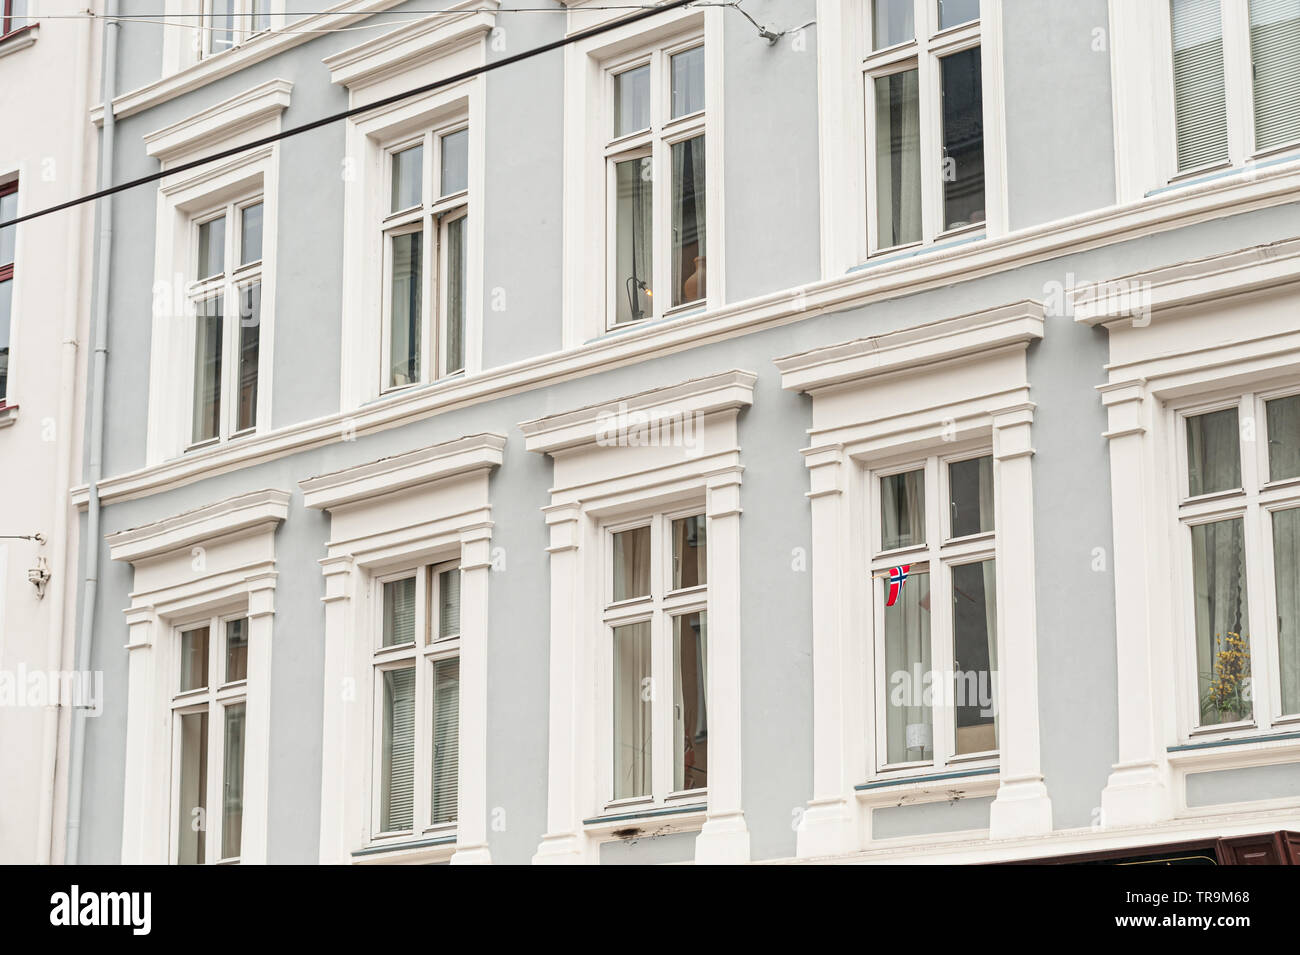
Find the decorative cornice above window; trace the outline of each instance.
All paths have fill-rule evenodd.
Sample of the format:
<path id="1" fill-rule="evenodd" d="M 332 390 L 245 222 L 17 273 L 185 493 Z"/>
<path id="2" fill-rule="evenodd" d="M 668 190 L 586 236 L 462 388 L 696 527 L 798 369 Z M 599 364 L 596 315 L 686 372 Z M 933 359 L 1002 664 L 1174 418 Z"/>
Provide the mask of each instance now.
<path id="1" fill-rule="evenodd" d="M 1075 321 L 1089 325 L 1146 324 L 1153 314 L 1173 308 L 1201 304 L 1246 293 L 1276 288 L 1300 282 L 1300 238 L 1294 238 L 1090 284 L 1074 290 L 1072 300 Z"/>
<path id="2" fill-rule="evenodd" d="M 283 79 L 272 79 L 169 126 L 144 135 L 146 153 L 166 164 L 208 146 L 224 142 L 238 132 L 277 116 L 289 106 L 293 82 Z"/>
<path id="3" fill-rule="evenodd" d="M 753 388 L 758 376 L 749 371 L 733 370 L 722 373 L 606 402 L 523 422 L 519 426 L 525 437 L 527 450 L 540 453 L 550 453 L 597 443 L 608 432 L 613 420 L 633 413 L 643 417 L 649 426 L 686 415 L 702 415 L 749 406 L 753 401 Z"/>
<path id="4" fill-rule="evenodd" d="M 494 28 L 499 0 L 484 0 L 472 4 L 474 8 L 455 14 L 454 9 L 410 23 L 390 32 L 325 58 L 323 63 L 330 72 L 330 82 L 351 88 L 356 88 L 378 81 L 395 72 L 407 72 L 477 42 Z"/>
<path id="5" fill-rule="evenodd" d="M 980 355 L 1009 346 L 1024 345 L 1042 338 L 1044 333 L 1044 308 L 1039 302 L 1023 301 L 868 338 L 833 345 L 775 359 L 785 389 L 806 392 L 839 384 L 932 365 L 937 362 Z"/>
<path id="6" fill-rule="evenodd" d="M 266 527 L 285 520 L 288 514 L 289 492 L 267 489 L 240 495 L 151 523 L 107 536 L 111 559 L 132 562 L 163 556 L 205 541 Z"/>
<path id="7" fill-rule="evenodd" d="M 489 433 L 464 437 L 393 457 L 386 458 L 303 480 L 300 484 L 307 508 L 330 509 L 392 492 L 500 466 L 506 441 L 504 436 Z"/>

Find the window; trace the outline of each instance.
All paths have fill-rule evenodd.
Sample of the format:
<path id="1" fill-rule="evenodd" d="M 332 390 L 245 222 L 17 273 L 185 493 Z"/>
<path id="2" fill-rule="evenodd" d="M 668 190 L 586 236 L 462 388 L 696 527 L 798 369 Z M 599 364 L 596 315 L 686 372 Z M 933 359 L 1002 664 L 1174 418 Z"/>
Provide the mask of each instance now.
<path id="1" fill-rule="evenodd" d="M 1185 409 L 1178 414 L 1182 482 L 1178 517 L 1190 578 L 1191 605 L 1188 623 L 1194 645 L 1195 695 L 1192 726 L 1201 729 L 1263 728 L 1300 718 L 1300 393 L 1246 394 L 1214 406 Z"/>
<path id="2" fill-rule="evenodd" d="M 0 37 L 4 37 L 22 28 L 27 25 L 25 18 L 27 4 L 26 0 L 0 0 Z"/>
<path id="3" fill-rule="evenodd" d="M 663 801 L 667 797 L 705 789 L 708 781 L 707 633 L 707 551 L 706 520 L 703 514 L 657 516 L 647 523 L 608 528 L 609 555 L 608 596 L 602 619 L 610 642 L 612 702 L 612 787 L 610 796 L 613 802 Z"/>
<path id="4" fill-rule="evenodd" d="M 377 837 L 454 825 L 457 820 L 459 741 L 460 570 L 457 563 L 432 566 L 378 580 L 379 626 L 373 662 L 376 707 L 374 777 L 375 812 L 372 830 Z"/>
<path id="5" fill-rule="evenodd" d="M 249 629 L 246 616 L 213 619 L 181 629 L 176 635 L 179 642 L 179 664 L 171 706 L 172 728 L 172 780 L 174 815 L 172 861 L 180 865 L 239 861 L 242 845 Z"/>
<path id="6" fill-rule="evenodd" d="M 188 291 L 193 317 L 193 380 L 190 441 L 193 447 L 254 431 L 257 427 L 259 364 L 261 326 L 263 203 L 259 197 L 228 204 L 195 220 L 194 227 L 195 248 L 193 277 Z"/>
<path id="7" fill-rule="evenodd" d="M 231 49 L 255 35 L 270 30 L 271 16 L 270 0 L 203 0 L 203 28 L 202 55 L 211 55 Z"/>
<path id="8" fill-rule="evenodd" d="M 939 236 L 984 228 L 986 215 L 983 84 L 978 0 L 870 0 L 868 51 L 861 64 L 866 108 L 868 191 L 868 240 L 871 253 L 935 240 Z"/>
<path id="9" fill-rule="evenodd" d="M 935 457 L 871 474 L 880 532 L 874 537 L 871 577 L 876 599 L 877 769 L 884 770 L 925 767 L 941 768 L 955 761 L 995 757 L 998 748 L 996 709 L 997 636 L 993 456 L 969 452 L 958 456 Z"/>
<path id="10" fill-rule="evenodd" d="M 469 194 L 469 131 L 463 122 L 402 143 L 386 152 L 389 180 L 387 212 L 381 223 L 385 256 L 384 388 L 398 388 L 428 380 L 427 368 L 434 367 L 433 377 L 440 378 L 462 371 L 465 366 L 467 267 L 467 233 Z"/>
<path id="11" fill-rule="evenodd" d="M 8 375 L 10 344 L 13 314 L 12 309 L 15 269 L 14 264 L 17 226 L 0 227 L 0 406 L 5 406 L 8 393 Z M 0 221 L 7 221 L 16 217 L 18 212 L 18 181 L 0 185 Z"/>
<path id="12" fill-rule="evenodd" d="M 1172 46 L 1175 139 L 1178 173 L 1187 173 L 1223 165 L 1241 163 L 1253 156 L 1300 145 L 1300 72 L 1294 68 L 1300 53 L 1300 0 L 1171 0 L 1169 11 Z M 1245 114 L 1237 117 L 1238 104 L 1242 104 Z"/>
<path id="13" fill-rule="evenodd" d="M 703 303 L 707 296 L 705 47 L 699 38 L 654 49 L 610 68 L 607 75 L 613 105 L 605 150 L 607 168 L 609 240 L 609 326 L 615 327 L 657 317 L 679 307 Z"/>

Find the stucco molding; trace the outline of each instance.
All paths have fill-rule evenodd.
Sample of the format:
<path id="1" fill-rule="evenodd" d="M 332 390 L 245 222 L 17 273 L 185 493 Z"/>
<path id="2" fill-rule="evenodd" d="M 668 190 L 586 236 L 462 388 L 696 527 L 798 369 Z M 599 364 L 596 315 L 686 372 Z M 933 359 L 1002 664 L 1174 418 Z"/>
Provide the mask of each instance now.
<path id="1" fill-rule="evenodd" d="M 202 110 L 191 116 L 143 136 L 146 154 L 161 161 L 164 165 L 199 152 L 207 147 L 221 145 L 241 131 L 279 116 L 290 104 L 293 82 L 276 77 Z"/>
<path id="2" fill-rule="evenodd" d="M 457 15 L 453 6 L 448 13 L 426 17 L 327 57 L 322 62 L 329 71 L 331 82 L 354 89 L 376 82 L 395 72 L 406 72 L 425 65 L 465 46 L 478 42 L 494 28 L 499 0 L 485 0 Z"/>
<path id="3" fill-rule="evenodd" d="M 134 562 L 167 555 L 202 542 L 243 532 L 259 530 L 287 519 L 290 495 L 286 491 L 267 489 L 240 495 L 106 537 L 112 560 Z"/>

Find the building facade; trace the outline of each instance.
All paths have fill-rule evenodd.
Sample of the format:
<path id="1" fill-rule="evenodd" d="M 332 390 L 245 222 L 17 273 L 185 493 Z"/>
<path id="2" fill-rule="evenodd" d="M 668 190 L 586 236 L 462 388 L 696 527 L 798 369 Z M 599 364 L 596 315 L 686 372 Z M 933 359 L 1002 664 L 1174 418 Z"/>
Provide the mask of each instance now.
<path id="1" fill-rule="evenodd" d="M 73 651 L 80 539 L 69 489 L 82 482 L 82 449 L 94 247 L 94 209 L 89 205 L 0 228 L 0 464 L 0 726 L 0 861 L 30 863 L 60 859 L 68 789 L 69 715 L 77 707 L 94 710 L 98 699 L 92 673 L 76 674 Z M 48 0 L 3 0 L 0 13 L 0 223 L 82 196 L 96 187 L 96 136 L 88 113 L 97 96 L 100 29 L 85 13 L 100 6 Z"/>
<path id="2" fill-rule="evenodd" d="M 1007 861 L 1204 846 L 1300 828 L 1300 294 L 1300 9 L 1294 1 L 750 0 L 738 6 L 506 2 L 203 5 L 167 0 L 171 28 L 128 21 L 110 33 L 108 96 L 94 109 L 113 183 L 161 175 L 109 199 L 107 379 L 85 408 L 104 417 L 102 473 L 73 490 L 94 580 L 77 646 L 104 679 L 104 705 L 68 766 L 76 862 L 599 863 L 797 861 Z"/>

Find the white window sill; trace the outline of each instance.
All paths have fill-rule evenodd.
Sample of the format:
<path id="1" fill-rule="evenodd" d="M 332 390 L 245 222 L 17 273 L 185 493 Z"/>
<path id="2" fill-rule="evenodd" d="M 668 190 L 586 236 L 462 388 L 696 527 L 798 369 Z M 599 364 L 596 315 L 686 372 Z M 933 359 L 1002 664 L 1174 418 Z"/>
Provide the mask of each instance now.
<path id="1" fill-rule="evenodd" d="M 706 796 L 702 792 L 697 794 L 700 801 L 694 801 L 688 804 L 636 807 L 627 807 L 625 811 L 613 810 L 595 817 L 583 820 L 584 831 L 592 835 L 627 836 L 631 833 L 642 835 L 660 835 L 678 832 L 699 830 L 707 818 Z"/>
<path id="2" fill-rule="evenodd" d="M 1239 730 L 1218 739 L 1195 739 L 1167 748 L 1167 758 L 1172 765 L 1181 768 L 1245 768 L 1289 760 L 1300 757 L 1300 728 L 1293 723 L 1265 730 L 1251 729 Z"/>
<path id="3" fill-rule="evenodd" d="M 18 404 L 8 405 L 0 404 L 0 429 L 8 427 L 12 425 L 16 422 L 18 416 L 19 408 Z"/>
<path id="4" fill-rule="evenodd" d="M 33 23 L 23 27 L 18 28 L 0 40 L 0 58 L 30 47 L 36 42 L 38 34 L 38 23 Z"/>
<path id="5" fill-rule="evenodd" d="M 375 843 L 350 853 L 352 864 L 427 864 L 448 861 L 456 850 L 457 836 L 455 830 L 442 834 L 431 834 L 400 841 Z"/>
<path id="6" fill-rule="evenodd" d="M 858 801 L 863 806 L 880 807 L 995 795 L 1000 784 L 1000 771 L 997 765 L 948 770 L 932 773 L 873 779 L 854 787 Z"/>

